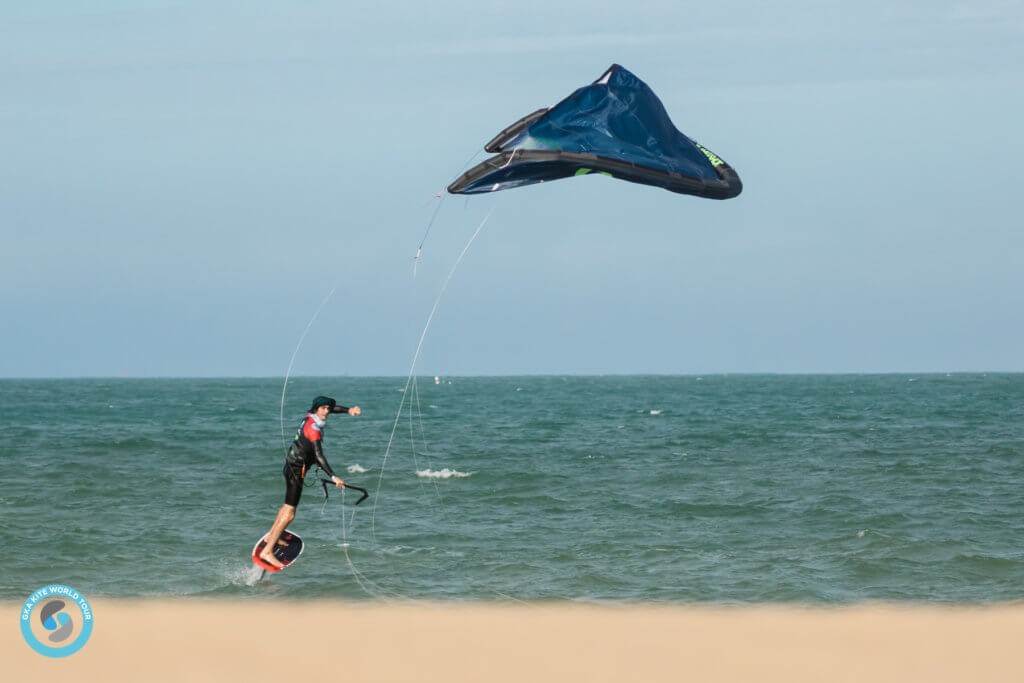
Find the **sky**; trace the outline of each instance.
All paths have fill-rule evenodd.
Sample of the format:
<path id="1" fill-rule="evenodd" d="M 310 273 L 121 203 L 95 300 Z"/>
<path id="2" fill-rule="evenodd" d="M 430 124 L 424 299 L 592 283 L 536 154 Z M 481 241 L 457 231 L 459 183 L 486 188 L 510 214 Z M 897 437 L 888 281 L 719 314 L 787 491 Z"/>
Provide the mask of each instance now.
<path id="1" fill-rule="evenodd" d="M 1018 201 L 1024 178 L 1024 4 L 998 0 L 708 2 L 575 0 L 474 5 L 450 0 L 298 3 L 113 0 L 0 3 L 0 377 L 405 376 L 413 368 L 422 375 L 968 372 L 1024 371 L 1024 228 Z M 728 201 L 702 200 L 597 175 L 474 197 L 435 195 L 484 154 L 481 147 L 506 125 L 596 79 L 612 62 L 624 65 L 655 90 L 678 128 L 729 162 L 744 180 L 743 194 Z"/>

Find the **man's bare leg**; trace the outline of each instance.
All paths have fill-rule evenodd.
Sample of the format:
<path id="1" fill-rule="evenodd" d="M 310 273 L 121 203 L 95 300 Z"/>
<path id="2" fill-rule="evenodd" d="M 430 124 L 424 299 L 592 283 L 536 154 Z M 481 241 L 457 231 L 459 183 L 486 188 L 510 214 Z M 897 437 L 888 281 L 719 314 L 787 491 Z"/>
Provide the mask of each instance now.
<path id="1" fill-rule="evenodd" d="M 290 523 L 294 520 L 296 507 L 285 503 L 280 509 L 273 525 L 270 531 L 267 535 L 267 542 L 260 554 L 259 557 L 267 563 L 279 568 L 285 566 L 273 554 L 281 535 Z"/>

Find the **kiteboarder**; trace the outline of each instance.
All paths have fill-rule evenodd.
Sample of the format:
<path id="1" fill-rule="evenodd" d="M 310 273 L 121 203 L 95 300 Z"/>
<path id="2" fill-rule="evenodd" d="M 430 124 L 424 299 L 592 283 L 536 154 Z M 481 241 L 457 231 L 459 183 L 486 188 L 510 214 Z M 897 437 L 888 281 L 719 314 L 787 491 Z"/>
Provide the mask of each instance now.
<path id="1" fill-rule="evenodd" d="M 339 488 L 345 488 L 344 481 L 334 473 L 322 451 L 323 433 L 327 418 L 332 413 L 346 413 L 357 417 L 362 412 L 359 406 L 347 407 L 338 405 L 334 398 L 317 395 L 298 429 L 293 441 L 287 452 L 283 472 L 286 484 L 285 501 L 279 510 L 273 526 L 266 536 L 267 542 L 259 558 L 276 567 L 284 566 L 273 554 L 281 535 L 295 516 L 295 512 L 302 494 L 304 477 L 308 468 L 314 464 L 318 465 Z"/>

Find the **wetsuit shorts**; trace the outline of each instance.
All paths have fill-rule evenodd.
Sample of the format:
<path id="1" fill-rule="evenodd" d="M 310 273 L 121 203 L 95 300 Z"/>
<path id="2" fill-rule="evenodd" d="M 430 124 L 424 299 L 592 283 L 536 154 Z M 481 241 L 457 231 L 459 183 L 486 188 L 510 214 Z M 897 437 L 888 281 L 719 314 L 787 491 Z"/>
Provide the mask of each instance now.
<path id="1" fill-rule="evenodd" d="M 303 480 L 304 476 L 304 468 L 286 462 L 284 466 L 283 473 L 286 484 L 285 503 L 292 506 L 297 507 L 301 497 L 304 486 Z"/>

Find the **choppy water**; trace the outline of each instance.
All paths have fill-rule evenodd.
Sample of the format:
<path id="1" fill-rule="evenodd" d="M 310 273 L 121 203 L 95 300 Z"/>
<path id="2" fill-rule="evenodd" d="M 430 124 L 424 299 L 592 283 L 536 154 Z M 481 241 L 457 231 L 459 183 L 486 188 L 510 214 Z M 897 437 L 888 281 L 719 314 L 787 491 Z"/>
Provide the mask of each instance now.
<path id="1" fill-rule="evenodd" d="M 364 408 L 362 417 L 331 416 L 325 450 L 335 470 L 371 491 L 371 499 L 355 509 L 353 493 L 324 502 L 320 488 L 307 488 L 293 528 L 307 540 L 305 554 L 288 570 L 252 585 L 248 551 L 271 523 L 283 496 L 279 380 L 0 380 L 0 516 L 7 556 L 0 574 L 0 599 L 22 600 L 42 584 L 68 583 L 89 596 L 177 595 L 461 599 L 536 599 L 824 603 L 875 600 L 978 602 L 1024 599 L 1024 374 L 898 376 L 521 377 L 421 379 L 410 392 L 399 378 L 295 379 L 288 386 L 284 432 L 288 440 L 312 397 L 323 392 Z M 399 404 L 405 405 L 390 450 L 387 446 Z"/>

